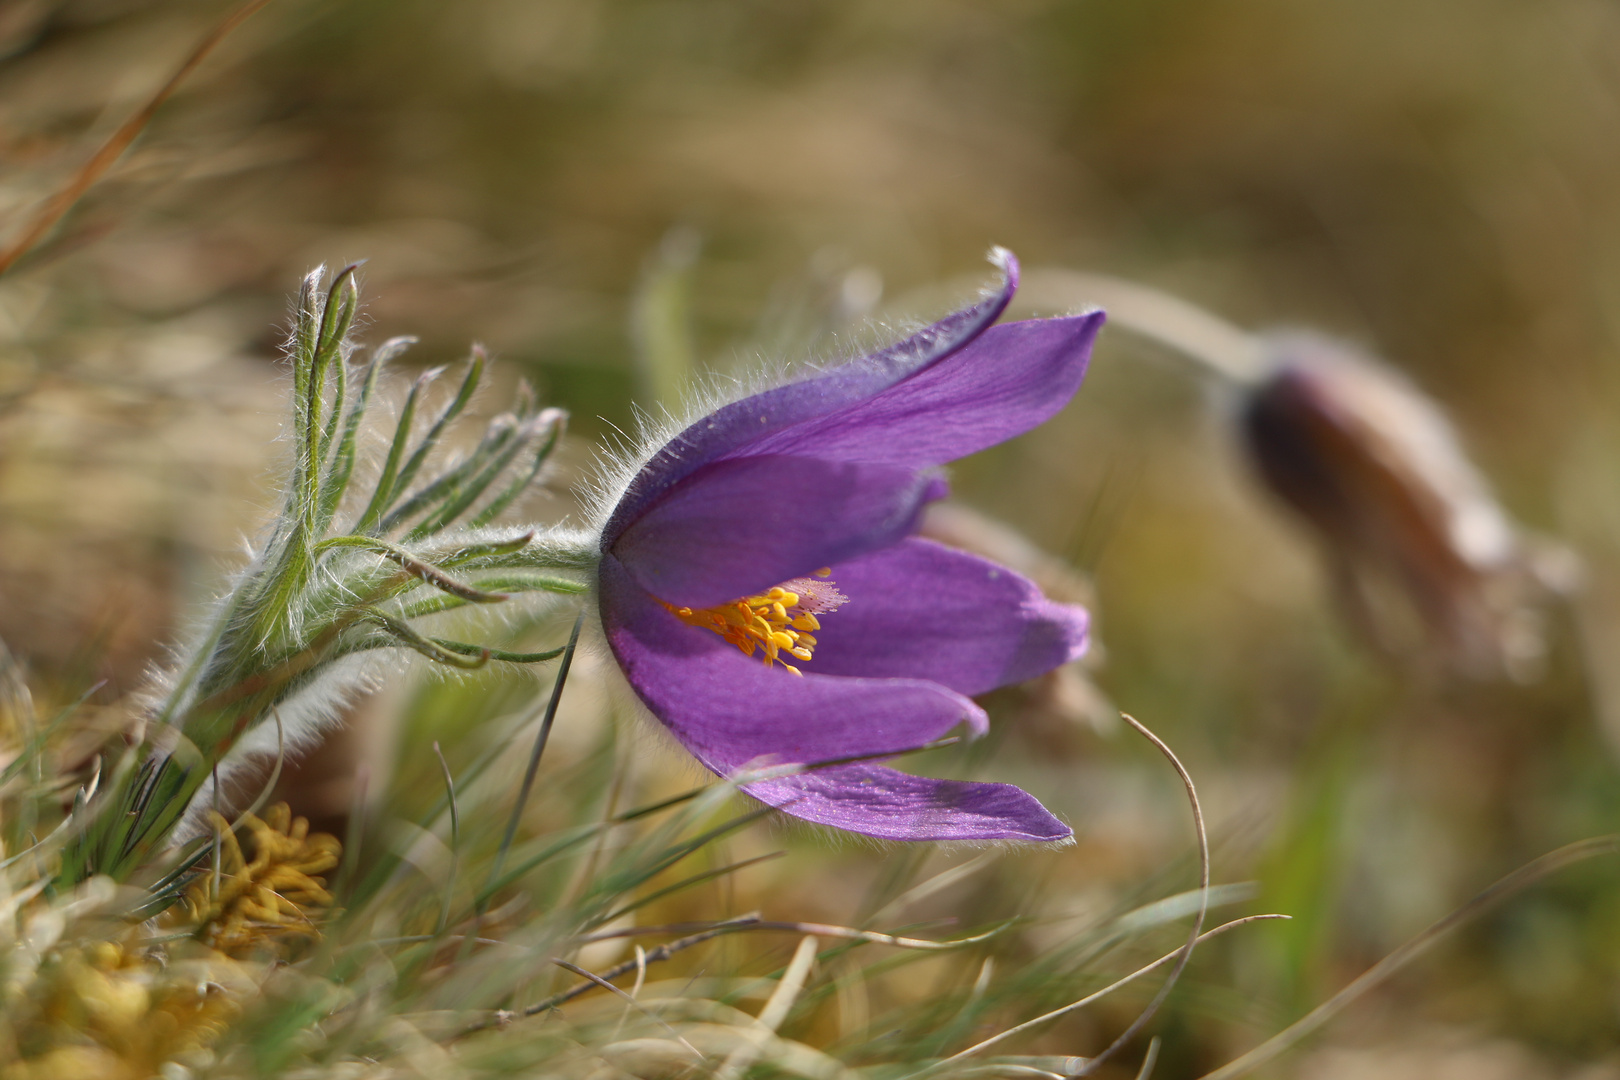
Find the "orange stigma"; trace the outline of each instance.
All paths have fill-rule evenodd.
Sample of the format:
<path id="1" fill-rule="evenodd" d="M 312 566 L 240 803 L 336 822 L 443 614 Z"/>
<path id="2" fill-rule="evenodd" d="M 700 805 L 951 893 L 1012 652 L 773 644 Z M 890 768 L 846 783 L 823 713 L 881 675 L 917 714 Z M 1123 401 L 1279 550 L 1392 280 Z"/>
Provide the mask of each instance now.
<path id="1" fill-rule="evenodd" d="M 801 661 L 811 661 L 817 640 L 813 633 L 821 628 L 818 616 L 835 611 L 849 600 L 828 578 L 832 571 L 825 567 L 810 577 L 792 579 L 763 593 L 703 609 L 675 606 L 658 601 L 684 623 L 714 632 L 751 657 L 762 649 L 765 667 L 777 663 L 796 676 L 803 673 L 781 656 L 786 654 Z"/>

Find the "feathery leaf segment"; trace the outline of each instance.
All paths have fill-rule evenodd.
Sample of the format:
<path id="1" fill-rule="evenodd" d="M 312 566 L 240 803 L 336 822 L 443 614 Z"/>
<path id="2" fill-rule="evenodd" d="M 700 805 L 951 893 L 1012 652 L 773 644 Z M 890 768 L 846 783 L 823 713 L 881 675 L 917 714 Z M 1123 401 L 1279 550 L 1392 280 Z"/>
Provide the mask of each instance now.
<path id="1" fill-rule="evenodd" d="M 383 369 L 414 341 L 391 338 L 359 365 L 350 336 L 358 308 L 357 267 L 350 265 L 327 282 L 324 267 L 307 275 L 299 292 L 288 349 L 292 372 L 292 452 L 282 510 L 250 564 L 221 600 L 206 634 L 183 655 L 152 714 L 146 743 L 115 768 L 100 797 L 78 806 L 65 842 L 58 888 L 101 873 L 123 880 L 159 852 L 216 766 L 278 710 L 309 728 L 322 722 L 364 678 L 363 658 L 379 649 L 408 649 L 451 668 L 478 668 L 492 661 L 528 664 L 552 660 L 562 651 L 514 652 L 425 634 L 415 622 L 466 605 L 496 605 L 519 593 L 580 594 L 595 556 L 591 545 L 568 534 L 521 529 L 503 532 L 491 525 L 537 478 L 560 438 L 567 414 L 537 405 L 532 390 L 523 385 L 512 410 L 494 418 L 475 447 L 455 461 L 441 452 L 441 441 L 472 400 L 486 369 L 486 356 L 477 346 L 452 398 L 420 433 L 416 421 L 442 368 L 422 374 L 408 393 L 370 491 L 353 490 L 359 447 Z"/>

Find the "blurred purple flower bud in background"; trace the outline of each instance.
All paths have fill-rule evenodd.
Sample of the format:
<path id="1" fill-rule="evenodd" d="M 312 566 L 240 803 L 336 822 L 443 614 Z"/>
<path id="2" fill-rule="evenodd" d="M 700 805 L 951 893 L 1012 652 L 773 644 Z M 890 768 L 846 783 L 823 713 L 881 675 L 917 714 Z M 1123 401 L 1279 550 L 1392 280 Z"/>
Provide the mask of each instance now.
<path id="1" fill-rule="evenodd" d="M 852 759 L 889 757 L 931 742 L 964 722 L 974 735 L 986 730 L 986 716 L 969 696 L 1040 675 L 1077 657 L 1086 646 L 1087 612 L 1046 599 L 1031 581 L 995 563 L 915 536 L 924 507 L 945 492 L 936 467 L 1026 432 L 1060 410 L 1080 386 L 1102 313 L 993 326 L 1017 287 L 1017 262 L 998 252 L 1006 280 L 985 299 L 890 347 L 827 371 L 735 401 L 698 419 L 649 455 L 613 506 L 602 532 L 598 603 L 607 641 L 635 692 L 673 736 L 706 767 L 725 777 L 752 765 L 847 762 L 748 782 L 747 793 L 798 818 L 879 838 L 897 840 L 1062 840 L 1072 832 L 1027 793 L 1011 785 L 931 779 Z"/>
<path id="2" fill-rule="evenodd" d="M 1138 333 L 1185 356 L 1239 397 L 1241 438 L 1264 486 L 1305 523 L 1319 544 L 1345 616 L 1373 648 L 1400 661 L 1434 662 L 1463 677 L 1526 679 L 1538 674 L 1546 647 L 1540 607 L 1551 593 L 1572 590 L 1581 571 L 1573 552 L 1553 542 L 1527 535 L 1512 524 L 1465 453 L 1442 410 L 1399 372 L 1347 344 L 1307 332 L 1250 333 L 1199 306 L 1150 286 L 1114 277 L 1052 268 L 1033 270 L 1022 299 L 1053 307 L 1085 300 L 1105 306 L 1115 328 Z"/>
<path id="3" fill-rule="evenodd" d="M 1442 411 L 1401 374 L 1339 342 L 1302 332 L 1261 337 L 1272 363 L 1245 398 L 1241 421 L 1244 440 L 1264 485 L 1312 529 L 1321 546 L 1347 616 L 1375 647 L 1396 656 L 1409 650 L 1415 633 L 1427 637 L 1450 669 L 1467 676 L 1523 678 L 1535 672 L 1545 647 L 1536 601 L 1548 586 L 1564 587 L 1573 576 L 1572 560 L 1549 549 L 1535 552 L 1516 531 L 1463 451 Z"/>

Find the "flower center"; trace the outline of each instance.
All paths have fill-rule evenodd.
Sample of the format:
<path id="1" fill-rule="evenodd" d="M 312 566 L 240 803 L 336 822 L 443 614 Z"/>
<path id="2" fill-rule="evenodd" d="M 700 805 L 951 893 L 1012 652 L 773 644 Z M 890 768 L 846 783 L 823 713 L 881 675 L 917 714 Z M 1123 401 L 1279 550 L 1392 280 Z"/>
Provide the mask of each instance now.
<path id="1" fill-rule="evenodd" d="M 822 628 L 817 616 L 832 613 L 849 600 L 829 579 L 831 569 L 816 570 L 814 577 L 796 578 L 758 594 L 700 610 L 659 602 L 683 622 L 716 633 L 751 657 L 762 650 L 765 667 L 777 662 L 796 676 L 803 673 L 780 656 L 785 653 L 802 661 L 811 661 L 817 641 L 813 632 Z"/>

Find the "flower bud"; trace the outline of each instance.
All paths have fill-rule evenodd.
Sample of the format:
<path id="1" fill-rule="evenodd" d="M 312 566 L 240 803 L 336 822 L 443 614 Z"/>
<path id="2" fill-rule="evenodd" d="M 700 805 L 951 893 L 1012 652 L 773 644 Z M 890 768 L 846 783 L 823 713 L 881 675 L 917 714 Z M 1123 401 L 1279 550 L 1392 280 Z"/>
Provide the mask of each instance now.
<path id="1" fill-rule="evenodd" d="M 987 558 L 1031 578 L 1049 598 L 1085 607 L 1092 616 L 1088 645 L 1085 654 L 1021 685 L 1028 713 L 1020 717 L 1019 730 L 1036 738 L 1055 753 L 1064 746 L 1066 729 L 1080 724 L 1100 734 L 1110 735 L 1121 727 L 1117 710 L 1092 676 L 1103 664 L 1105 653 L 1097 629 L 1098 598 L 1091 579 L 1060 558 L 1040 548 L 1012 526 L 954 501 L 930 503 L 920 524 L 919 536 Z"/>
<path id="2" fill-rule="evenodd" d="M 1320 543 L 1345 614 L 1374 647 L 1392 656 L 1429 655 L 1462 676 L 1524 678 L 1534 673 L 1545 646 L 1537 602 L 1572 576 L 1569 555 L 1532 551 L 1498 505 L 1482 477 L 1465 455 L 1441 410 L 1399 373 L 1341 343 L 1309 334 L 1289 333 L 1263 338 L 1272 359 L 1271 370 L 1248 391 L 1240 414 L 1243 440 L 1265 486 L 1307 524 Z"/>

